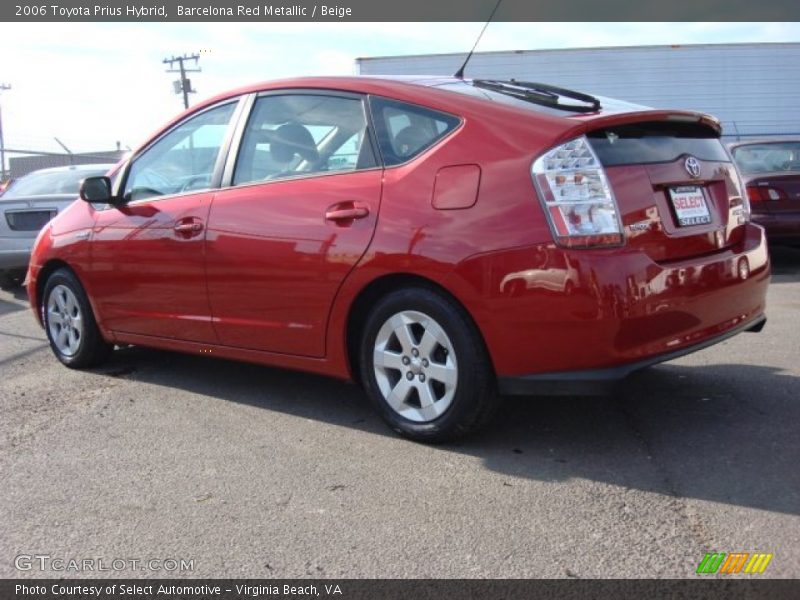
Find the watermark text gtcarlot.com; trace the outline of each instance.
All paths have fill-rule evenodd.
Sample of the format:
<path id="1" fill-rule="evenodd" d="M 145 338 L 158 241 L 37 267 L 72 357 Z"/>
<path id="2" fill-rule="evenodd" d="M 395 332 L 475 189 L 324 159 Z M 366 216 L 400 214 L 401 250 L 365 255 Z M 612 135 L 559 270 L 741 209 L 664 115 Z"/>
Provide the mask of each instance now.
<path id="1" fill-rule="evenodd" d="M 14 562 L 15 568 L 20 571 L 62 572 L 77 573 L 138 571 L 167 572 L 190 572 L 194 570 L 194 559 L 172 558 L 68 558 L 55 557 L 47 554 L 20 554 L 15 557 Z"/>

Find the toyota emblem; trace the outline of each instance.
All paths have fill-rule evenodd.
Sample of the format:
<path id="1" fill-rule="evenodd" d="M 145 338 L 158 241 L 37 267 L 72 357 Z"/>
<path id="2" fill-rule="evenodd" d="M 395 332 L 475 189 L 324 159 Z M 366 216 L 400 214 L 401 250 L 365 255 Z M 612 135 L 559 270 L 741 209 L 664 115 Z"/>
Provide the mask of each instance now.
<path id="1" fill-rule="evenodd" d="M 685 161 L 684 166 L 689 175 L 693 178 L 699 178 L 701 170 L 699 161 L 693 156 L 688 156 Z"/>

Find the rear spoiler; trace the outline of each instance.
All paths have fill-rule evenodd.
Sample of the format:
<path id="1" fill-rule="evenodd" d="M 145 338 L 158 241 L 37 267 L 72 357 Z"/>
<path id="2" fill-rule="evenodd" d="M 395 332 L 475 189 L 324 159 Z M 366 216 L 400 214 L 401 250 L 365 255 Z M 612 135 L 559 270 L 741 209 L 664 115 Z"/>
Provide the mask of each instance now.
<path id="1" fill-rule="evenodd" d="M 722 133 L 722 128 L 719 119 L 709 114 L 692 111 L 658 110 L 644 110 L 638 111 L 625 112 L 585 116 L 575 116 L 571 118 L 582 122 L 582 131 L 600 129 L 614 125 L 618 125 L 643 121 L 667 121 L 700 124 L 709 128 L 719 137 Z"/>

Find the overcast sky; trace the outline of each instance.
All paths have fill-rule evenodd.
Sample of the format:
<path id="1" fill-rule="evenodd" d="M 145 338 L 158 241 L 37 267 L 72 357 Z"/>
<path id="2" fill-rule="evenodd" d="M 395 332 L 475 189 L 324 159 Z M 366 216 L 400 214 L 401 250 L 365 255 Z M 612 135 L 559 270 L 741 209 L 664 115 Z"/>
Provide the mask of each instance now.
<path id="1" fill-rule="evenodd" d="M 164 72 L 163 58 L 176 54 L 201 53 L 201 72 L 191 76 L 198 93 L 189 98 L 192 103 L 227 89 L 252 82 L 295 75 L 353 75 L 355 57 L 454 52 L 468 52 L 483 24 L 479 23 L 279 23 L 206 23 L 202 24 L 148 23 L 67 23 L 19 24 L 1 23 L 0 28 L 0 83 L 12 84 L 12 90 L 0 93 L 6 147 L 57 151 L 56 136 L 74 151 L 113 149 L 117 140 L 134 149 L 147 135 L 182 108 L 181 98 L 173 93 L 172 82 L 176 77 Z M 492 23 L 480 43 L 477 51 L 668 44 L 764 42 L 800 42 L 800 23 Z"/>

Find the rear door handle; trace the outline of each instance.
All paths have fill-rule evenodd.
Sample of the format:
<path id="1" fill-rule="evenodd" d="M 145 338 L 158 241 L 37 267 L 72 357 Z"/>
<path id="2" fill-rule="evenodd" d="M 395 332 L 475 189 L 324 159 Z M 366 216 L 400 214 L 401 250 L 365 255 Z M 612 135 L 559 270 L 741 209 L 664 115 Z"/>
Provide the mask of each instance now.
<path id="1" fill-rule="evenodd" d="M 354 202 L 342 202 L 334 205 L 328 208 L 325 214 L 326 220 L 337 221 L 345 221 L 364 218 L 369 215 L 369 208 L 365 204 Z"/>

